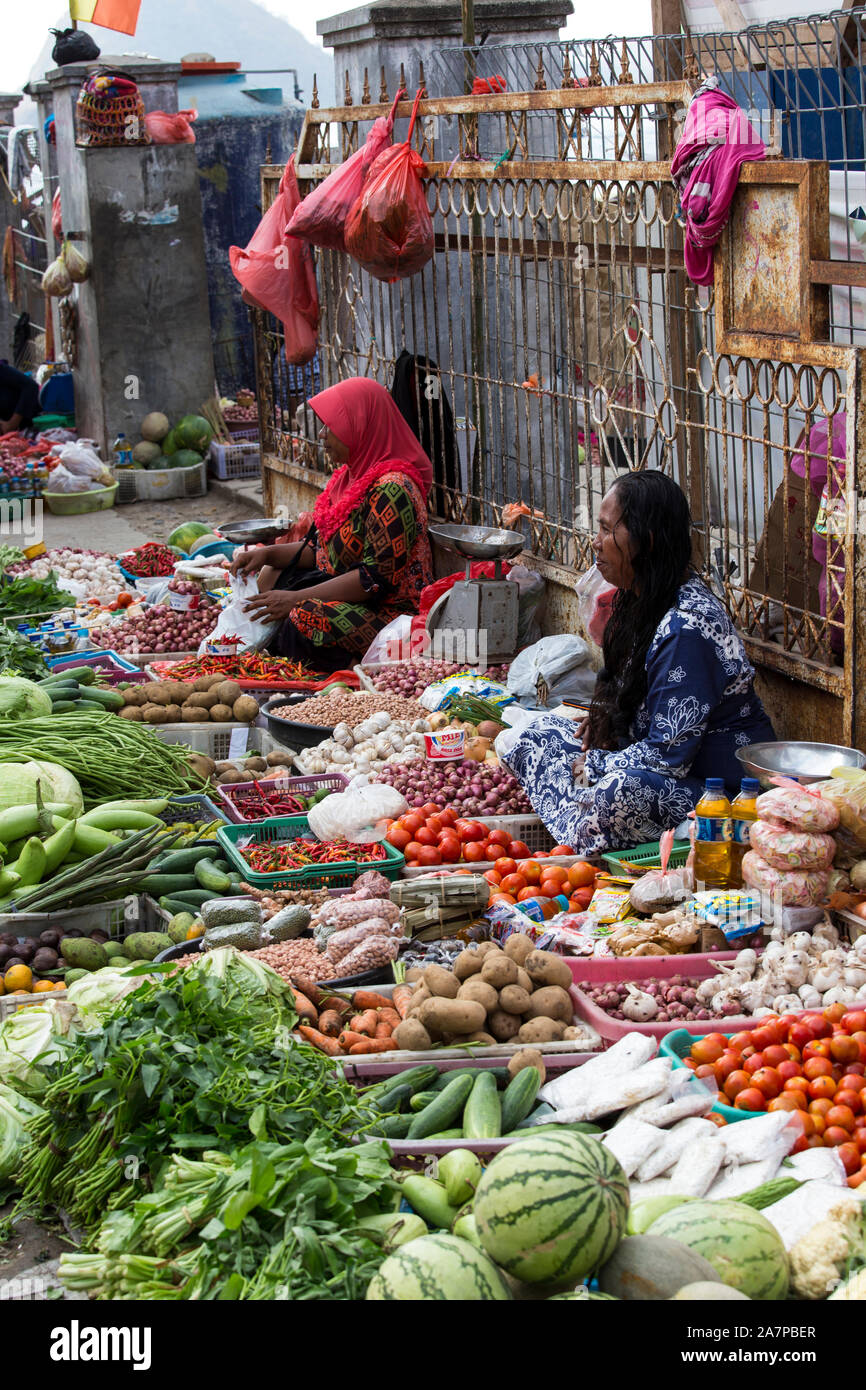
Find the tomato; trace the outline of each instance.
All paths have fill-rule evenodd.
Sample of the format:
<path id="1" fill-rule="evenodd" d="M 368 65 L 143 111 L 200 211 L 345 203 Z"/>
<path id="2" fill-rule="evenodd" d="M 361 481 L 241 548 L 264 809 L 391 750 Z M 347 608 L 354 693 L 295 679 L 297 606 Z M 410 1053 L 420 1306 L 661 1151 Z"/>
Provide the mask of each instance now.
<path id="1" fill-rule="evenodd" d="M 810 1115 L 804 1110 L 796 1111 L 798 1121 L 804 1135 L 808 1138 L 816 1133 L 816 1118 Z"/>
<path id="2" fill-rule="evenodd" d="M 719 1127 L 726 1127 L 727 1123 L 728 1123 L 725 1117 L 715 1112 L 710 1112 L 703 1118 Z"/>
<path id="3" fill-rule="evenodd" d="M 486 881 L 492 886 L 498 888 L 501 884 L 501 875 L 494 870 L 486 870 L 483 876 Z"/>
<path id="4" fill-rule="evenodd" d="M 776 1069 L 783 1081 L 783 1083 L 797 1077 L 801 1074 L 800 1063 L 789 1059 L 779 1063 Z"/>
<path id="5" fill-rule="evenodd" d="M 859 1062 L 859 1045 L 853 1037 L 841 1032 L 834 1034 L 830 1041 L 830 1055 L 833 1060 L 846 1065 Z"/>
<path id="6" fill-rule="evenodd" d="M 856 1144 L 861 1155 L 866 1156 L 866 1127 L 855 1127 L 854 1141 Z"/>
<path id="7" fill-rule="evenodd" d="M 820 1116 L 826 1121 L 826 1115 L 828 1110 L 832 1108 L 832 1099 L 817 1099 L 811 1100 L 807 1108 L 810 1113 L 816 1116 Z"/>
<path id="8" fill-rule="evenodd" d="M 459 827 L 459 838 L 464 844 L 472 842 L 482 842 L 486 840 L 487 836 L 487 831 L 485 827 L 477 822 L 469 822 Z"/>
<path id="9" fill-rule="evenodd" d="M 822 1011 L 824 1019 L 832 1025 L 838 1024 L 840 1020 L 844 1017 L 846 1010 L 845 1006 L 840 1003 L 835 1003 Z"/>
<path id="10" fill-rule="evenodd" d="M 759 1052 L 755 1052 L 749 1057 L 742 1061 L 743 1068 L 748 1074 L 752 1075 L 765 1066 L 763 1053 Z"/>
<path id="11" fill-rule="evenodd" d="M 834 1097 L 836 1104 L 840 1105 L 844 1105 L 851 1109 L 856 1117 L 862 1117 L 864 1109 L 863 1095 L 858 1091 L 847 1090 L 840 1085 Z"/>
<path id="12" fill-rule="evenodd" d="M 830 1059 L 830 1039 L 820 1039 L 809 1042 L 803 1049 L 802 1056 L 804 1063 L 811 1059 L 819 1058 Z"/>
<path id="13" fill-rule="evenodd" d="M 813 1036 L 810 1030 L 802 1022 L 794 1024 L 789 1030 L 788 1035 L 788 1042 L 793 1045 L 801 1052 L 804 1047 L 811 1041 Z"/>
<path id="14" fill-rule="evenodd" d="M 464 867 L 453 871 L 455 876 L 460 875 L 471 875 L 473 871 L 470 869 Z"/>
<path id="15" fill-rule="evenodd" d="M 860 1046 L 860 1061 L 866 1064 L 866 1030 L 862 1031 L 858 1030 L 855 1034 L 852 1035 L 857 1041 Z"/>
<path id="16" fill-rule="evenodd" d="M 409 831 L 413 835 L 424 825 L 424 817 L 417 813 L 409 813 L 402 817 L 400 823 L 401 827 Z"/>
<path id="17" fill-rule="evenodd" d="M 806 1078 L 800 1075 L 785 1082 L 783 1089 L 787 1091 L 799 1091 L 808 1096 L 810 1083 Z"/>
<path id="18" fill-rule="evenodd" d="M 527 845 L 523 841 L 516 840 L 510 842 L 507 848 L 510 856 L 518 860 L 524 860 L 531 858 L 531 853 Z"/>
<path id="19" fill-rule="evenodd" d="M 729 1043 L 729 1047 L 736 1052 L 742 1053 L 744 1047 L 752 1046 L 752 1036 L 751 1032 L 740 1032 L 732 1036 Z"/>
<path id="20" fill-rule="evenodd" d="M 558 856 L 572 856 L 575 852 L 571 846 L 558 844 L 551 848 L 549 852 L 551 857 Z"/>
<path id="21" fill-rule="evenodd" d="M 451 863 L 459 861 L 462 847 L 459 840 L 454 836 L 447 836 L 443 834 L 438 846 L 442 861 L 446 863 Z"/>
<path id="22" fill-rule="evenodd" d="M 405 848 L 404 853 L 407 860 L 412 859 L 416 861 L 419 859 L 420 853 L 424 846 L 413 839 Z"/>
<path id="23" fill-rule="evenodd" d="M 683 1059 L 683 1066 L 691 1071 L 696 1071 L 696 1063 L 689 1057 Z"/>
<path id="24" fill-rule="evenodd" d="M 813 1039 L 821 1039 L 829 1036 L 832 1031 L 832 1026 L 821 1013 L 808 1012 L 803 1015 L 802 1022 L 810 1031 Z"/>
<path id="25" fill-rule="evenodd" d="M 541 878 L 554 880 L 563 885 L 568 883 L 568 875 L 567 870 L 560 866 L 551 865 L 544 868 Z"/>
<path id="26" fill-rule="evenodd" d="M 826 1076 L 820 1076 L 810 1081 L 808 1094 L 812 1100 L 826 1099 L 833 1099 L 836 1094 L 836 1084 L 832 1077 Z"/>
<path id="27" fill-rule="evenodd" d="M 861 1186 L 866 1179 L 866 1169 L 861 1169 L 860 1171 L 847 1179 L 847 1185 L 853 1189 Z"/>
<path id="28" fill-rule="evenodd" d="M 429 802 L 420 808 L 420 813 L 425 820 L 432 816 L 440 814 L 441 808 L 438 803 Z"/>
<path id="29" fill-rule="evenodd" d="M 403 852 L 412 839 L 411 833 L 407 830 L 401 828 L 395 823 L 388 831 L 385 838 L 391 845 L 399 851 Z"/>
<path id="30" fill-rule="evenodd" d="M 850 1177 L 859 1172 L 861 1167 L 860 1153 L 855 1143 L 850 1142 L 841 1144 L 838 1149 L 839 1156 L 842 1161 L 845 1168 L 846 1174 Z"/>
<path id="31" fill-rule="evenodd" d="M 788 1093 L 769 1098 L 767 1109 L 772 1112 L 779 1110 L 783 1110 L 800 1113 L 804 1113 L 806 1109 L 805 1099 L 798 1093 Z M 812 1118 L 806 1116 L 803 1118 Z"/>
<path id="32" fill-rule="evenodd" d="M 568 869 L 568 880 L 571 887 L 576 888 L 586 887 L 594 884 L 597 873 L 596 867 L 584 861 L 579 861 Z"/>
<path id="33" fill-rule="evenodd" d="M 853 1133 L 855 1122 L 855 1116 L 853 1111 L 848 1105 L 837 1103 L 827 1112 L 826 1119 L 828 1127 L 839 1126 Z"/>
<path id="34" fill-rule="evenodd" d="M 844 1068 L 846 1075 L 858 1075 L 862 1077 L 866 1077 L 866 1066 L 861 1062 L 850 1064 Z"/>
<path id="35" fill-rule="evenodd" d="M 727 1077 L 722 1088 L 724 1094 L 732 1103 L 741 1092 L 751 1088 L 751 1077 L 745 1072 L 741 1070 L 735 1070 Z"/>
<path id="36" fill-rule="evenodd" d="M 447 807 L 439 813 L 439 818 L 442 822 L 443 826 L 448 826 L 453 827 L 457 820 L 457 815 L 453 808 Z"/>
<path id="37" fill-rule="evenodd" d="M 538 860 L 539 859 L 545 859 L 549 857 L 549 851 L 540 850 L 534 851 L 534 858 Z"/>
<path id="38" fill-rule="evenodd" d="M 517 863 L 509 857 L 500 857 L 495 860 L 494 867 L 503 877 L 517 872 Z M 532 881 L 525 870 L 521 870 L 527 883 Z"/>
<path id="39" fill-rule="evenodd" d="M 714 1075 L 720 1087 L 730 1074 L 734 1071 L 740 1069 L 739 1055 L 728 1049 L 712 1066 Z"/>
<path id="40" fill-rule="evenodd" d="M 858 1073 L 854 1073 L 848 1067 L 840 1082 L 840 1089 L 845 1089 L 851 1091 L 862 1092 L 866 1086 L 866 1077 Z"/>
<path id="41" fill-rule="evenodd" d="M 776 1067 L 790 1060 L 787 1052 L 784 1046 L 780 1044 L 772 1044 L 764 1049 L 764 1053 L 765 1065 L 772 1067 Z"/>
<path id="42" fill-rule="evenodd" d="M 506 903 L 512 905 L 516 904 L 516 899 L 511 895 L 497 891 L 490 896 L 490 904 L 498 902 Z"/>
<path id="43" fill-rule="evenodd" d="M 528 886 L 526 880 L 522 874 L 516 872 L 503 877 L 501 886 L 503 891 L 517 895 L 520 891 Z"/>
<path id="44" fill-rule="evenodd" d="M 763 1023 L 752 1031 L 752 1043 L 758 1051 L 762 1051 L 767 1047 L 780 1043 L 782 1039 L 779 1027 L 778 1020 L 772 1020 Z"/>
<path id="45" fill-rule="evenodd" d="M 784 1049 L 788 1057 L 799 1064 L 801 1060 L 801 1054 L 800 1049 L 790 1043 L 785 1043 L 781 1045 Z"/>
<path id="46" fill-rule="evenodd" d="M 690 1056 L 698 1063 L 714 1063 L 720 1059 L 727 1050 L 727 1039 L 718 1034 L 709 1034 L 701 1038 L 698 1038 L 690 1049 Z"/>
<path id="47" fill-rule="evenodd" d="M 435 846 L 437 841 L 436 835 L 428 826 L 423 826 L 415 833 L 415 838 L 418 843 L 425 846 Z"/>
<path id="48" fill-rule="evenodd" d="M 496 828 L 489 833 L 487 837 L 488 843 L 495 843 L 507 849 L 511 842 L 511 838 L 509 833 L 502 829 Z"/>
<path id="49" fill-rule="evenodd" d="M 810 1081 L 822 1076 L 831 1077 L 833 1072 L 833 1064 L 828 1058 L 821 1056 L 811 1056 L 803 1062 L 803 1075 Z"/>
<path id="50" fill-rule="evenodd" d="M 795 1141 L 790 1151 L 792 1155 L 805 1151 L 810 1145 L 810 1140 L 802 1133 Z"/>
<path id="51" fill-rule="evenodd" d="M 441 815 L 436 814 L 429 817 L 426 823 L 426 828 L 432 832 L 437 838 L 443 829 L 444 825 Z"/>
<path id="52" fill-rule="evenodd" d="M 751 1111 L 766 1111 L 768 1102 L 760 1090 L 754 1087 L 749 1087 L 739 1092 L 734 1101 L 734 1108 Z"/>
<path id="53" fill-rule="evenodd" d="M 850 1035 L 861 1031 L 866 1031 L 866 1011 L 862 1010 L 854 1010 L 844 1014 L 841 1020 L 841 1025 Z"/>
<path id="54" fill-rule="evenodd" d="M 488 840 L 483 843 L 484 854 L 484 858 L 491 862 L 495 862 L 500 855 L 502 846 L 496 843 L 492 843 Z"/>
<path id="55" fill-rule="evenodd" d="M 484 862 L 486 858 L 485 850 L 483 844 L 476 840 L 471 840 L 464 843 L 463 848 L 463 858 L 468 863 L 475 863 Z"/>
<path id="56" fill-rule="evenodd" d="M 536 885 L 529 885 L 519 890 L 517 897 L 519 902 L 523 902 L 538 898 L 538 890 Z M 514 875 L 515 878 L 520 877 L 519 875 Z"/>
<path id="57" fill-rule="evenodd" d="M 824 1145 L 828 1147 L 837 1147 L 843 1144 L 850 1142 L 851 1136 L 848 1131 L 840 1126 L 828 1126 L 824 1132 L 823 1139 Z"/>
<path id="58" fill-rule="evenodd" d="M 780 1095 L 783 1085 L 782 1079 L 774 1068 L 766 1065 L 752 1073 L 752 1084 L 768 1099 L 772 1099 Z"/>
<path id="59" fill-rule="evenodd" d="M 440 853 L 437 847 L 433 846 L 424 845 L 418 857 L 420 865 L 424 867 L 438 865 L 442 862 Z"/>
<path id="60" fill-rule="evenodd" d="M 521 861 L 521 870 L 526 878 L 528 883 L 535 884 L 540 882 L 542 874 L 542 866 L 539 865 L 536 858 L 532 858 L 531 860 Z"/>
<path id="61" fill-rule="evenodd" d="M 569 902 L 572 911 L 587 911 L 595 891 L 594 887 L 585 887 L 577 889 L 573 892 Z"/>
<path id="62" fill-rule="evenodd" d="M 695 1077 L 702 1079 L 707 1079 L 711 1078 L 715 1081 L 715 1073 L 714 1066 L 710 1064 L 703 1064 L 695 1068 Z"/>

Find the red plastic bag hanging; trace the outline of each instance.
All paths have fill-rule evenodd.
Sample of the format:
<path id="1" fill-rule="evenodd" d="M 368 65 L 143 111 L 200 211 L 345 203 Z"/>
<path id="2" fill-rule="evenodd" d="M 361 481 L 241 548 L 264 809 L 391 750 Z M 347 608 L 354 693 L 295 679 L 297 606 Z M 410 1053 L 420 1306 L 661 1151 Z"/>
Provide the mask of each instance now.
<path id="1" fill-rule="evenodd" d="M 286 235 L 287 222 L 301 201 L 293 154 L 286 166 L 275 201 L 263 218 L 246 249 L 231 246 L 229 253 L 232 272 L 243 288 L 244 301 L 272 313 L 283 322 L 286 360 L 290 365 L 302 365 L 312 359 L 316 352 L 319 305 L 312 252 L 309 246 Z"/>
<path id="2" fill-rule="evenodd" d="M 145 118 L 145 124 L 153 144 L 197 143 L 191 123 L 196 120 L 198 113 L 194 108 L 171 113 L 160 110 L 149 112 Z"/>
<path id="3" fill-rule="evenodd" d="M 59 186 L 54 195 L 52 202 L 52 217 L 51 222 L 53 235 L 56 241 L 62 240 L 62 219 L 61 196 Z"/>
<path id="4" fill-rule="evenodd" d="M 288 235 L 304 239 L 318 246 L 345 251 L 344 231 L 346 219 L 362 190 L 370 167 L 378 155 L 390 146 L 396 107 L 405 92 L 401 87 L 395 98 L 388 116 L 376 118 L 363 146 L 329 174 L 324 181 L 305 197 L 291 218 L 288 228 Z"/>
<path id="5" fill-rule="evenodd" d="M 414 102 L 406 140 L 381 153 L 371 166 L 364 186 L 346 221 L 345 238 L 347 251 L 375 278 L 392 282 L 415 274 L 432 258 L 434 247 L 433 227 L 422 180 L 426 170 L 423 160 L 410 143 L 422 93 L 420 88 Z"/>

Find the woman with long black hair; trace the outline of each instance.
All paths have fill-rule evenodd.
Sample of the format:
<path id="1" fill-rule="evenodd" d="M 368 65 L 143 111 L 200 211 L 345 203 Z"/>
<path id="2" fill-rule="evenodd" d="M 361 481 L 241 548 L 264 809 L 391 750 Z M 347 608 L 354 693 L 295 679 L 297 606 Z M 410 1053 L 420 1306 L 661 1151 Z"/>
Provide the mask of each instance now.
<path id="1" fill-rule="evenodd" d="M 617 589 L 603 638 L 603 663 L 588 717 L 581 726 L 561 716 L 543 715 L 528 725 L 505 758 L 552 835 L 585 854 L 657 840 L 662 831 L 678 825 L 698 803 L 706 776 L 723 777 L 731 795 L 738 790 L 742 769 L 735 755 L 737 747 L 774 738 L 773 729 L 753 686 L 754 672 L 726 610 L 694 571 L 691 562 L 691 520 L 687 500 L 678 485 L 660 471 L 644 470 L 622 475 L 603 499 L 593 549 L 601 576 Z"/>

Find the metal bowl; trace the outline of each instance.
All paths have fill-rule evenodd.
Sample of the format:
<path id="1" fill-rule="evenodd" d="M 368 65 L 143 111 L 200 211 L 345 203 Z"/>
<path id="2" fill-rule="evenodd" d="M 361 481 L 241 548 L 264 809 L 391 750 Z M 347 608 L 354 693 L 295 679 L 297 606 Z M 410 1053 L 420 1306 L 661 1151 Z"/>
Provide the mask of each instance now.
<path id="1" fill-rule="evenodd" d="M 292 523 L 288 519 L 266 518 L 257 518 L 249 521 L 228 523 L 218 526 L 219 534 L 232 543 L 237 544 L 273 543 L 278 535 L 289 530 Z"/>
<path id="2" fill-rule="evenodd" d="M 866 756 L 858 750 L 834 744 L 811 742 L 767 742 L 749 745 L 736 750 L 736 756 L 743 766 L 744 774 L 757 778 L 765 788 L 772 785 L 771 778 L 784 775 L 805 785 L 829 778 L 834 768 L 841 766 L 860 768 L 866 767 Z"/>
<path id="3" fill-rule="evenodd" d="M 467 558 L 487 560 L 508 559 L 517 555 L 527 546 L 526 537 L 515 531 L 477 526 L 464 526 L 452 524 L 430 526 L 428 530 L 431 537 L 442 545 Z"/>

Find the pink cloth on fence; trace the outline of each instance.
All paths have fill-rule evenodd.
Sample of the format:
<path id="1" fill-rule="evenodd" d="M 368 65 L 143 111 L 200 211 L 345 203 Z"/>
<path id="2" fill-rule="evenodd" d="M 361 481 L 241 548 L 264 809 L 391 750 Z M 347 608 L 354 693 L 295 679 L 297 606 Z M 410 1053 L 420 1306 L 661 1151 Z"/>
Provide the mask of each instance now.
<path id="1" fill-rule="evenodd" d="M 717 78 L 711 78 L 698 89 L 690 103 L 681 139 L 678 143 L 671 166 L 671 174 L 678 189 L 682 208 L 686 218 L 686 235 L 684 253 L 686 270 L 693 282 L 706 286 L 713 282 L 713 250 L 728 219 L 731 202 L 738 183 L 740 167 L 746 161 L 764 159 L 765 145 L 754 132 L 745 114 L 732 98 L 717 88 Z"/>
<path id="2" fill-rule="evenodd" d="M 826 617 L 828 609 L 828 569 L 829 573 L 831 615 L 838 619 L 844 595 L 844 577 L 845 573 L 844 542 L 833 530 L 833 503 L 844 499 L 847 417 L 846 411 L 839 411 L 832 418 L 832 432 L 827 418 L 823 417 L 809 430 L 807 442 L 803 437 L 797 446 L 800 451 L 791 457 L 791 470 L 808 481 L 813 495 L 823 500 L 816 527 L 823 526 L 824 530 L 812 529 L 812 552 L 822 571 L 819 583 L 820 611 Z M 842 651 L 842 635 L 835 628 L 831 635 L 831 645 L 836 652 Z M 806 458 L 808 453 L 808 473 Z"/>

